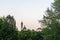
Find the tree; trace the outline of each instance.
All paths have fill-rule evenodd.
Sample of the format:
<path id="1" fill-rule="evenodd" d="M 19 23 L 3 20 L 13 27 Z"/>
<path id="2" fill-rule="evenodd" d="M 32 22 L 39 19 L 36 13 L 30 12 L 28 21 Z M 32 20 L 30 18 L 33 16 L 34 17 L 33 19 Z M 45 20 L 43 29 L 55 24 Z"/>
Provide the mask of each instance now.
<path id="1" fill-rule="evenodd" d="M 2 22 L 0 21 L 1 22 L 0 24 L 1 24 L 0 28 L 1 27 L 0 29 L 1 31 L 0 31 L 0 37 L 1 39 L 0 40 L 18 40 L 18 33 L 16 29 L 16 22 L 15 22 L 15 19 L 12 16 L 9 15 L 7 17 L 5 17 L 4 18 L 2 17 L 1 21 L 2 20 Z M 1 24 L 2 23 L 2 24 Z"/>
<path id="2" fill-rule="evenodd" d="M 3 38 L 2 34 L 3 32 L 3 28 L 2 27 L 3 23 L 3 19 L 1 17 L 0 20 L 0 39 L 2 40 Z"/>
<path id="3" fill-rule="evenodd" d="M 45 40 L 60 40 L 59 36 L 60 38 L 60 31 L 59 33 L 60 27 L 60 0 L 54 0 L 54 3 L 52 3 L 52 8 L 48 9 L 50 8 L 47 9 L 46 14 L 45 16 L 44 14 L 43 20 L 40 21 L 42 24 L 43 25 L 47 27 L 42 30 L 42 31 L 44 39 Z"/>
<path id="4" fill-rule="evenodd" d="M 25 30 L 27 31 L 21 30 L 23 31 L 18 32 L 19 40 L 43 40 L 43 37 L 42 37 L 40 32 L 33 31 Z"/>

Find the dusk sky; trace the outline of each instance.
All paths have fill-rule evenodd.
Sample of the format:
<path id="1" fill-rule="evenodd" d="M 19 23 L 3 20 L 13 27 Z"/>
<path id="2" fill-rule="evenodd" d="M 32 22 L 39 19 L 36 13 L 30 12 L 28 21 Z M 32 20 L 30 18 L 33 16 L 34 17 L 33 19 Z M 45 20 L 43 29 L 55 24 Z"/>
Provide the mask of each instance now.
<path id="1" fill-rule="evenodd" d="M 30 29 L 35 29 L 36 31 L 36 28 L 40 27 L 40 23 L 39 25 L 38 20 L 42 19 L 43 15 L 48 7 L 50 7 L 52 2 L 54 1 L 52 0 L 0 0 L 0 17 L 9 15 L 9 14 L 14 16 L 14 17 L 16 20 L 16 24 L 19 30 L 20 30 L 20 24 L 22 20 L 25 26 L 26 25 L 27 28 Z"/>

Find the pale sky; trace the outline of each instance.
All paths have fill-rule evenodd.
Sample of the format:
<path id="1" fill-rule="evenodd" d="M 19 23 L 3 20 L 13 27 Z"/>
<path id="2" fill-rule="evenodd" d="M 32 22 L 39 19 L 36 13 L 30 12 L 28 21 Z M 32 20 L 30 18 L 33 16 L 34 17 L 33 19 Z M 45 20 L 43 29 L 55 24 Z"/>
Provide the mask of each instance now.
<path id="1" fill-rule="evenodd" d="M 20 30 L 20 22 L 23 21 L 24 25 L 27 25 L 25 26 L 29 29 L 35 29 L 36 31 L 36 28 L 40 27 L 40 23 L 39 25 L 38 20 L 42 19 L 43 15 L 48 7 L 50 7 L 52 1 L 53 3 L 53 0 L 0 0 L 0 18 L 2 16 L 6 16 L 10 14 L 11 15 L 13 15 L 16 20 L 16 24 L 19 30 Z"/>

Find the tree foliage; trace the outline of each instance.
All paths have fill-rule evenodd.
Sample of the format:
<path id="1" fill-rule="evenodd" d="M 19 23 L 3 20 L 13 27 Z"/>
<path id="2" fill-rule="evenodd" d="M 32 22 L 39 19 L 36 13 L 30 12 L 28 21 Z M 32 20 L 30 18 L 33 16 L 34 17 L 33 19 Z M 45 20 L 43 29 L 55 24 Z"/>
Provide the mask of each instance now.
<path id="1" fill-rule="evenodd" d="M 43 37 L 42 37 L 40 32 L 27 30 L 26 30 L 25 26 L 23 30 L 19 31 L 16 29 L 16 22 L 13 16 L 7 15 L 9 16 L 3 17 L 1 17 L 0 20 L 0 40 L 43 40 Z"/>
<path id="2" fill-rule="evenodd" d="M 45 40 L 60 40 L 60 30 L 59 32 L 60 28 L 60 0 L 54 0 L 54 3 L 52 3 L 52 8 L 48 9 L 50 8 L 47 9 L 46 14 L 45 16 L 44 14 L 43 20 L 39 21 L 43 24 L 42 25 L 46 26 L 46 28 L 42 30 L 43 35 L 44 39 Z"/>
<path id="3" fill-rule="evenodd" d="M 27 30 L 25 31 L 21 30 L 23 31 L 18 32 L 19 40 L 43 40 L 43 38 L 41 34 L 41 32 L 31 31 Z"/>
<path id="4" fill-rule="evenodd" d="M 12 16 L 8 15 L 9 16 L 0 18 L 0 40 L 17 40 L 18 38 L 16 27 L 15 23 L 16 25 L 15 20 Z"/>

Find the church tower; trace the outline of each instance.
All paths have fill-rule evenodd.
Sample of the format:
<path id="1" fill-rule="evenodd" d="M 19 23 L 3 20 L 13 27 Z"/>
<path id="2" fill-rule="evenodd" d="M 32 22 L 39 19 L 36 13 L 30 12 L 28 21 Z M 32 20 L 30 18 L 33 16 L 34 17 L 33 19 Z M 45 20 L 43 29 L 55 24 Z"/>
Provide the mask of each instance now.
<path id="1" fill-rule="evenodd" d="M 21 30 L 23 30 L 23 22 L 21 22 Z"/>

